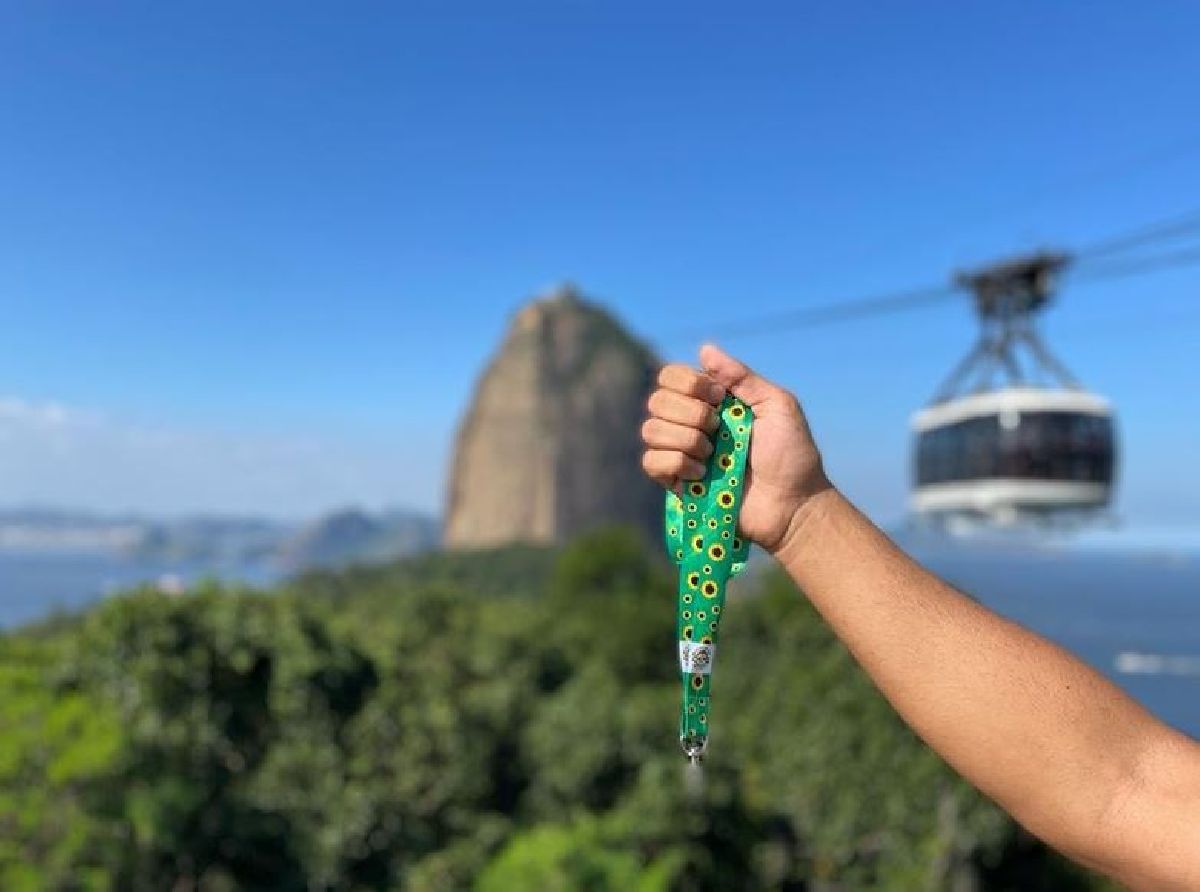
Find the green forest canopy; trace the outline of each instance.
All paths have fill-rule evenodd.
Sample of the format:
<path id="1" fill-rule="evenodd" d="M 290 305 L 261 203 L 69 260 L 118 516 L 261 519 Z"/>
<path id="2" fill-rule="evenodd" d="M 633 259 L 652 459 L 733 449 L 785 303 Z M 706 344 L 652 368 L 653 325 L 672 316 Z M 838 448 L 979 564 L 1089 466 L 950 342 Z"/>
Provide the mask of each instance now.
<path id="1" fill-rule="evenodd" d="M 589 535 L 560 550 L 524 548 L 419 558 L 390 566 L 311 574 L 266 593 L 202 583 L 183 597 L 144 589 L 107 600 L 86 613 L 0 636 L 0 889 L 559 890 L 1081 890 L 1113 888 L 1049 853 L 960 780 L 909 732 L 790 583 L 772 572 L 750 580 L 731 598 L 717 667 L 713 735 L 702 797 L 688 796 L 676 734 L 677 701 L 672 575 L 630 532 L 615 528 Z"/>

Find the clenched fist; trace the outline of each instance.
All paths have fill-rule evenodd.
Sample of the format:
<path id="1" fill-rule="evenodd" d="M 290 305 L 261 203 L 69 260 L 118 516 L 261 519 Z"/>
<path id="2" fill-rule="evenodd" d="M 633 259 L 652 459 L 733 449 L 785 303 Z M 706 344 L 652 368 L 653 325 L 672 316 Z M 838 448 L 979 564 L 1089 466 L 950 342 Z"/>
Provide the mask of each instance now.
<path id="1" fill-rule="evenodd" d="M 830 487 L 819 454 L 799 403 L 793 395 L 756 374 L 745 365 L 710 344 L 700 350 L 701 372 L 681 364 L 666 365 L 659 374 L 658 387 L 648 400 L 649 416 L 642 428 L 642 438 L 647 447 L 642 462 L 647 475 L 669 488 L 676 488 L 681 481 L 702 478 L 705 461 L 714 450 L 710 437 L 718 424 L 716 408 L 728 391 L 751 407 L 754 418 L 744 498 L 739 525 L 742 534 L 773 553 L 783 545 L 807 500 Z"/>

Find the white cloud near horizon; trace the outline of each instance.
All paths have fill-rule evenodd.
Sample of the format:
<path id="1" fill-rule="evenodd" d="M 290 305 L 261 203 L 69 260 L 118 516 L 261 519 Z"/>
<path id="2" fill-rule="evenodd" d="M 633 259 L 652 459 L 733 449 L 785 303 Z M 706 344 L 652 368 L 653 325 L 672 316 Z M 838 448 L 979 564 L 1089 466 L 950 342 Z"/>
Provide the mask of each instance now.
<path id="1" fill-rule="evenodd" d="M 407 508 L 434 513 L 439 510 L 443 483 L 445 449 L 431 448 L 426 434 L 417 446 L 398 437 L 352 440 L 313 436 L 269 435 L 148 426 L 114 418 L 103 413 L 50 401 L 38 402 L 11 395 L 0 395 L 0 506 L 47 505 L 107 512 L 136 511 L 159 514 L 197 512 L 242 513 L 301 518 L 346 505 Z"/>

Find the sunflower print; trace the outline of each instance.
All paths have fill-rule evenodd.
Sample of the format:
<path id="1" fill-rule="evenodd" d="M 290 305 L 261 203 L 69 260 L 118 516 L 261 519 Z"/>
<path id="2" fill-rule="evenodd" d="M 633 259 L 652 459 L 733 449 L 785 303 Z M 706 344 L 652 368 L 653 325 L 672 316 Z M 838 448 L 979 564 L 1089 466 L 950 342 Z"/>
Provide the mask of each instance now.
<path id="1" fill-rule="evenodd" d="M 728 580 L 743 569 L 750 546 L 737 534 L 736 525 L 743 492 L 740 481 L 744 478 L 753 418 L 750 409 L 738 399 L 727 396 L 720 408 L 720 423 L 713 438 L 714 450 L 707 463 L 704 479 L 687 483 L 680 494 L 667 493 L 664 528 L 667 550 L 679 567 L 679 594 L 677 606 L 677 637 L 679 641 L 682 699 L 680 713 L 680 739 L 686 751 L 702 750 L 707 741 L 713 666 L 717 642 L 718 617 L 722 614 Z"/>

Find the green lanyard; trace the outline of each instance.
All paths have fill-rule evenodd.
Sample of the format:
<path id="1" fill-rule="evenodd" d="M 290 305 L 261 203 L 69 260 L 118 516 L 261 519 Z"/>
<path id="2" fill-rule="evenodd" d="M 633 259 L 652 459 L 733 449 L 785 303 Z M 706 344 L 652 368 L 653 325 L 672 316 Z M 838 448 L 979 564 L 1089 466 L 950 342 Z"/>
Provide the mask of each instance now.
<path id="1" fill-rule="evenodd" d="M 750 545 L 736 536 L 737 520 L 741 505 L 753 415 L 743 402 L 727 395 L 720 408 L 720 423 L 714 438 L 715 449 L 708 461 L 703 480 L 684 482 L 682 497 L 668 492 L 665 507 L 665 527 L 667 551 L 678 566 L 677 633 L 682 689 L 679 741 L 690 761 L 699 762 L 707 746 L 712 674 L 719 623 L 725 608 L 727 581 L 743 569 Z"/>

